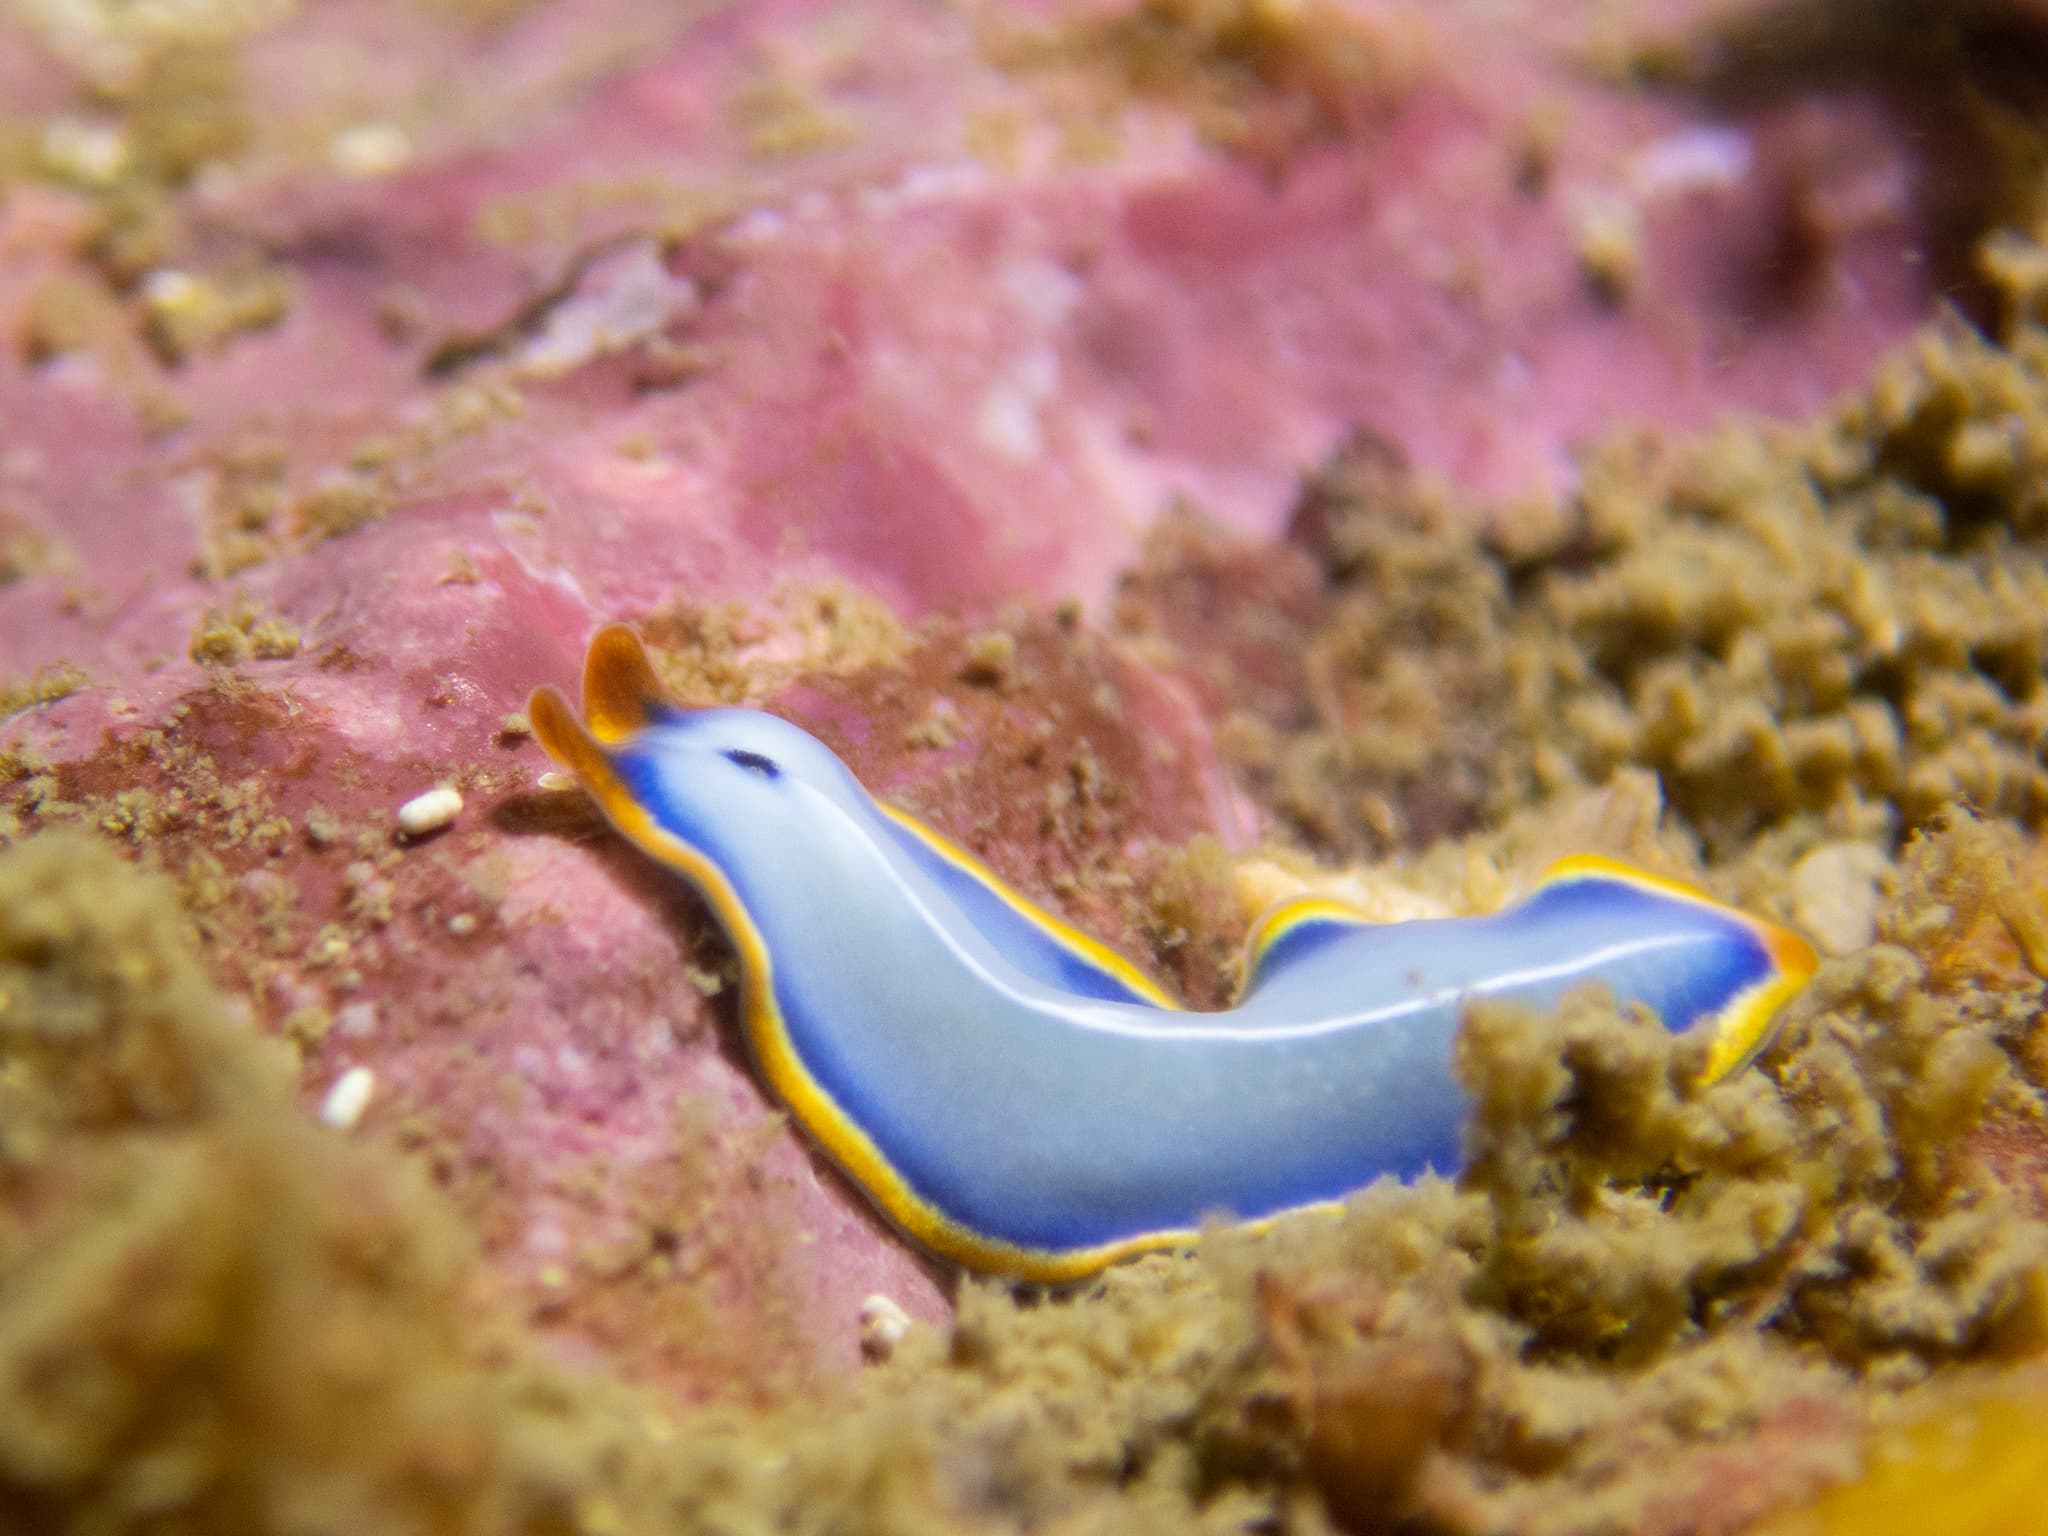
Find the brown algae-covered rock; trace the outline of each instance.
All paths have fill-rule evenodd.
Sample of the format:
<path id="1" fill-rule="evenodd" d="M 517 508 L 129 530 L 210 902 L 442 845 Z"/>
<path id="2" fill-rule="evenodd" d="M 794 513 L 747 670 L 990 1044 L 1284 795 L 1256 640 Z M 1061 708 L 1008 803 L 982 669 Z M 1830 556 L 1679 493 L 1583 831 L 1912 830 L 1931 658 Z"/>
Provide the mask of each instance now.
<path id="1" fill-rule="evenodd" d="M 196 975 L 170 894 L 76 835 L 45 834 L 0 857 L 0 949 L 12 1004 L 0 1030 L 9 1094 L 0 1375 L 0 1515 L 26 1531 L 64 1512 L 144 1529 L 174 1517 L 220 1531 L 321 1530 L 337 1517 L 390 1529 L 518 1530 L 562 1507 L 616 1531 L 759 1527 L 831 1517 L 893 1530 L 1015 1529 L 1057 1518 L 1223 1529 L 1286 1512 L 1315 1526 L 1309 1496 L 1358 1530 L 1397 1514 L 1446 1529 L 1544 1532 L 1725 1530 L 1854 1466 L 1857 1430 L 1885 1393 L 1964 1363 L 2022 1357 L 2048 1337 L 2048 1228 L 1972 1162 L 1962 1132 L 2024 1111 L 2038 1087 L 2017 1062 L 2040 1011 L 2041 983 L 1995 968 L 1932 969 L 1910 949 L 1880 947 L 1829 971 L 1763 1073 L 1699 1091 L 1689 1045 L 1587 998 L 1553 1021 L 1483 1010 L 1467 1029 L 1462 1069 L 1479 1107 L 1466 1183 L 1375 1187 L 1338 1216 L 1290 1221 L 1264 1237 L 1219 1231 L 1196 1262 L 1161 1257 L 1113 1272 L 1076 1297 L 1023 1308 L 999 1289 L 968 1286 L 949 1328 L 913 1327 L 865 1381 L 771 1411 L 676 1411 L 539 1356 L 451 1230 L 447 1208 L 390 1152 L 353 1149 L 294 1113 L 275 1051 L 233 1018 Z M 1939 881 L 2007 879 L 1987 846 L 1948 833 L 1908 855 Z M 1929 951 L 1964 942 L 1969 914 L 1929 912 L 1912 880 L 1885 922 Z"/>

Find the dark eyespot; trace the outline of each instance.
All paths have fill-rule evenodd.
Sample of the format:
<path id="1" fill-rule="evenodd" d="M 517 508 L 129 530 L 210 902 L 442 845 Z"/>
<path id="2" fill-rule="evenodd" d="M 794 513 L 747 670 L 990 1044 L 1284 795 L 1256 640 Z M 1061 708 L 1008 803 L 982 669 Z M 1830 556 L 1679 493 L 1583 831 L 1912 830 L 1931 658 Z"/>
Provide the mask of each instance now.
<path id="1" fill-rule="evenodd" d="M 764 778 L 772 779 L 778 777 L 781 771 L 777 763 L 769 757 L 759 753 L 743 749 L 726 749 L 723 755 L 739 767 Z"/>

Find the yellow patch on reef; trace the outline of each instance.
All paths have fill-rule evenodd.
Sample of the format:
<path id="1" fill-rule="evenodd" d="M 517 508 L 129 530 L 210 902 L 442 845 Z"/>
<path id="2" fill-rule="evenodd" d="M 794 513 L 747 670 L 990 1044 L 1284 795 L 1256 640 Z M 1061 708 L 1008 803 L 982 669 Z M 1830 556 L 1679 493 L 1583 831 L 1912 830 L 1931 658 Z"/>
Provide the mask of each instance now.
<path id="1" fill-rule="evenodd" d="M 2007 1536 L 2039 1528 L 2048 1503 L 2048 1461 L 2039 1452 L 2048 1423 L 2048 1382 L 2037 1371 L 2025 1383 L 2009 1384 L 1975 1397 L 1950 1399 L 1931 1412 L 1877 1433 L 1869 1444 L 1867 1469 L 1858 1480 L 1828 1491 L 1806 1509 L 1767 1523 L 1754 1536 L 1964 1536 Z"/>

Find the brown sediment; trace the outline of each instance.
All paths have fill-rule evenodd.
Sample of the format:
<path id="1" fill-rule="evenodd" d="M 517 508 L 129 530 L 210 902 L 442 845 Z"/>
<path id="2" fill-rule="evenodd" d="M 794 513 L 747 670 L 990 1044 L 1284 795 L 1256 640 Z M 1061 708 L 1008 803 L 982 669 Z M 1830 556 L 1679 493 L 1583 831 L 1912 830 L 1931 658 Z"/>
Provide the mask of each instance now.
<path id="1" fill-rule="evenodd" d="M 1282 160 L 1293 146 L 1380 118 L 1397 107 L 1430 64 L 1431 40 L 1411 16 L 1398 23 L 1365 16 L 1324 0 L 1279 6 L 1256 0 L 1142 0 L 1129 6 L 1026 24 L 1008 16 L 984 23 L 984 50 L 997 65 L 1038 82 L 1067 132 L 1069 151 L 1081 158 L 1113 151 L 1116 120 L 1125 107 L 1141 99 L 1170 103 L 1213 142 L 1251 157 Z M 982 143 L 1000 156 L 1001 134 Z"/>
<path id="2" fill-rule="evenodd" d="M 664 683 L 676 699 L 690 705 L 755 703 L 803 677 L 890 669 L 915 642 L 888 606 L 870 593 L 843 582 L 784 586 L 774 595 L 780 626 L 771 625 L 739 601 L 708 605 L 681 603 L 659 609 L 639 620 L 636 626 L 650 646 Z M 771 638 L 786 642 L 781 649 L 769 649 Z"/>
<path id="3" fill-rule="evenodd" d="M 2014 1061 L 2040 1013 L 2039 982 L 1922 958 L 1966 942 L 1976 913 L 1936 919 L 1913 882 L 1884 920 L 1922 952 L 1886 944 L 1829 969 L 1765 1073 L 1697 1090 L 1689 1044 L 1587 997 L 1548 1021 L 1498 1008 L 1474 1016 L 1460 1063 L 1479 1108 L 1464 1185 L 1375 1186 L 1338 1217 L 1295 1220 L 1262 1237 L 1221 1230 L 1194 1261 L 1158 1257 L 1111 1273 L 1078 1295 L 1025 1305 L 995 1287 L 967 1286 L 950 1330 L 914 1329 L 885 1367 L 778 1407 L 679 1414 L 654 1396 L 546 1361 L 470 1261 L 451 1214 L 403 1160 L 311 1129 L 290 1104 L 291 1058 L 232 1017 L 190 960 L 191 935 L 170 893 L 78 833 L 50 833 L 0 855 L 0 1046 L 7 1107 L 0 1128 L 0 1522 L 29 1530 L 80 1517 L 110 1529 L 311 1530 L 309 1510 L 390 1531 L 543 1529 L 551 1518 L 629 1533 L 832 1521 L 852 1530 L 1012 1530 L 1053 1522 L 1199 1530 L 1406 1518 L 1443 1531 L 1725 1531 L 1853 1466 L 1856 1431 L 1897 1386 L 2034 1351 L 2048 1334 L 2048 1228 L 1960 1152 L 1959 1131 L 2036 1112 L 2038 1087 Z M 1995 890 L 2009 872 L 1966 828 L 1915 843 L 1905 861 L 1917 880 Z"/>
<path id="4" fill-rule="evenodd" d="M 11 715 L 39 704 L 51 703 L 69 696 L 87 684 L 90 675 L 73 663 L 62 661 L 40 669 L 29 678 L 13 680 L 0 685 L 0 717 Z"/>
<path id="5" fill-rule="evenodd" d="M 1169 600 L 1188 563 L 1188 530 L 1171 531 L 1125 597 L 1124 625 L 1197 657 L 1213 693 L 1268 701 L 1225 717 L 1243 780 L 1314 848 L 1386 854 L 1575 794 L 1631 767 L 1659 775 L 1674 823 L 1718 864 L 1778 869 L 1827 844 L 1859 841 L 1885 850 L 1956 800 L 2031 829 L 2047 818 L 2048 641 L 2048 349 L 2037 248 L 2012 244 L 1993 253 L 2009 324 L 2001 341 L 1944 324 L 1885 366 L 1871 389 L 1810 429 L 1730 427 L 1697 442 L 1621 439 L 1592 457 L 1580 493 L 1566 508 L 1507 509 L 1488 522 L 1413 484 L 1377 445 L 1357 447 L 1312 485 L 1295 533 L 1325 573 L 1321 595 L 1273 620 L 1256 577 L 1242 577 L 1201 616 Z M 1300 556 L 1225 549 L 1203 555 L 1208 565 L 1290 567 Z M 1230 632 L 1239 614 L 1265 614 L 1280 633 L 1247 643 Z M 1277 685 L 1271 667 L 1296 653 L 1304 659 Z"/>

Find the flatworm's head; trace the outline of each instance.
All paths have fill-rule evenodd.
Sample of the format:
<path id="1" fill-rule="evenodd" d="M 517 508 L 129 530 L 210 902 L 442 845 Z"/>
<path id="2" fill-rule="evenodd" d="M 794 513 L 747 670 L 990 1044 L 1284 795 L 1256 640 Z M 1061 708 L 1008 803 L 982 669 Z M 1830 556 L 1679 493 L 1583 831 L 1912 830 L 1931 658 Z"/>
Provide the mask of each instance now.
<path id="1" fill-rule="evenodd" d="M 675 712 L 636 633 L 625 625 L 611 625 L 597 632 L 586 655 L 583 680 L 584 723 L 597 741 L 610 746 Z"/>
<path id="2" fill-rule="evenodd" d="M 610 626 L 594 638 L 585 665 L 582 718 L 553 688 L 536 690 L 528 714 L 537 737 L 552 758 L 575 775 L 613 823 L 647 851 L 673 864 L 679 844 L 729 869 L 741 861 L 736 843 L 745 843 L 756 857 L 781 829 L 790 839 L 805 837 L 806 818 L 794 803 L 806 789 L 846 806 L 862 803 L 861 791 L 844 764 L 820 740 L 788 721 L 747 708 L 679 708 L 667 698 L 637 636 L 625 626 Z M 703 884 L 701 867 L 684 870 Z"/>

